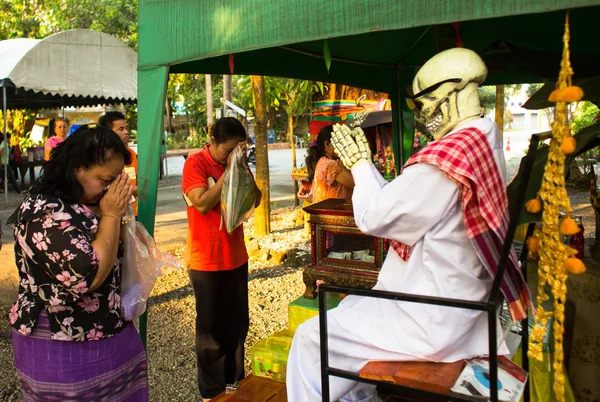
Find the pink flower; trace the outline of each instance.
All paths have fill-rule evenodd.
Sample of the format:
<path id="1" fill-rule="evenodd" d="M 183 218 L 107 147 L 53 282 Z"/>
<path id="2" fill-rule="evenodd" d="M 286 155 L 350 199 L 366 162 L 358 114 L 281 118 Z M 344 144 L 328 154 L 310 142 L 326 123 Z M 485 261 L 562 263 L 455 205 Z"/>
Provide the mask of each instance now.
<path id="1" fill-rule="evenodd" d="M 48 257 L 52 262 L 57 263 L 61 260 L 60 254 L 56 253 L 58 252 L 52 252 L 54 253 L 48 254 Z"/>
<path id="2" fill-rule="evenodd" d="M 40 232 L 37 232 L 33 234 L 32 239 L 33 242 L 38 250 L 48 250 L 47 242 L 48 244 L 51 241 Z"/>
<path id="3" fill-rule="evenodd" d="M 63 305 L 62 306 L 63 302 L 58 296 L 51 296 L 49 300 L 49 304 L 48 311 L 52 313 L 56 313 L 62 311 L 66 311 L 67 307 Z"/>
<path id="4" fill-rule="evenodd" d="M 108 299 L 109 301 L 109 309 L 118 309 L 120 306 L 120 295 L 115 291 L 117 290 L 114 290 L 109 293 Z"/>
<path id="5" fill-rule="evenodd" d="M 17 308 L 17 304 L 15 303 L 11 308 L 10 312 L 9 313 L 9 320 L 11 325 L 13 325 L 16 321 L 18 318 Z"/>
<path id="6" fill-rule="evenodd" d="M 24 335 L 29 335 L 31 332 L 31 328 L 27 328 L 25 325 L 21 325 L 18 331 L 20 333 Z"/>
<path id="7" fill-rule="evenodd" d="M 32 212 L 36 213 L 40 210 L 41 210 L 46 201 L 41 199 L 37 199 L 34 205 L 34 211 Z"/>
<path id="8" fill-rule="evenodd" d="M 69 326 L 67 333 L 60 331 L 53 335 L 52 339 L 56 340 L 65 341 L 71 341 L 73 340 L 72 335 L 72 331 L 70 327 Z"/>
<path id="9" fill-rule="evenodd" d="M 102 327 L 100 326 L 99 328 L 95 328 L 90 330 L 86 337 L 89 340 L 100 340 L 103 335 L 103 334 L 99 329 Z"/>
<path id="10" fill-rule="evenodd" d="M 58 228 L 59 230 L 63 230 L 69 227 L 70 227 L 70 221 L 61 221 L 59 226 Z"/>
<path id="11" fill-rule="evenodd" d="M 88 291 L 87 284 L 84 280 L 81 280 L 72 287 L 71 289 L 74 293 L 78 293 L 82 294 L 87 292 Z"/>
<path id="12" fill-rule="evenodd" d="M 25 210 L 31 209 L 31 203 L 29 199 L 22 204 L 21 209 L 23 211 L 27 211 Z"/>
<path id="13" fill-rule="evenodd" d="M 63 250 L 62 255 L 69 261 L 73 260 L 76 256 L 76 254 L 72 254 L 69 250 Z"/>
<path id="14" fill-rule="evenodd" d="M 74 318 L 72 317 L 68 317 L 64 319 L 62 323 L 63 325 L 68 327 L 73 322 Z"/>
<path id="15" fill-rule="evenodd" d="M 32 293 L 36 293 L 37 291 L 37 287 L 35 284 L 35 280 L 31 275 L 27 274 L 28 280 L 29 285 Z"/>
<path id="16" fill-rule="evenodd" d="M 73 218 L 72 217 L 70 214 L 64 212 L 55 212 L 50 216 L 56 221 L 68 221 Z"/>
<path id="17" fill-rule="evenodd" d="M 76 304 L 87 312 L 94 312 L 98 310 L 99 306 L 99 299 L 95 297 L 93 298 L 87 295 L 86 295 L 82 297 L 82 301 Z"/>
<path id="18" fill-rule="evenodd" d="M 56 278 L 57 279 L 62 282 L 64 286 L 69 287 L 75 282 L 77 281 L 77 278 L 66 271 L 62 271 L 62 273 L 57 275 Z"/>
<path id="19" fill-rule="evenodd" d="M 17 234 L 17 241 L 21 247 L 22 249 L 29 258 L 31 258 L 33 257 L 33 253 L 31 249 L 27 244 L 25 241 L 25 239 L 19 234 Z"/>
<path id="20" fill-rule="evenodd" d="M 61 312 L 67 310 L 67 308 L 66 306 L 58 305 L 56 306 L 49 306 L 48 308 L 48 312 L 52 313 L 56 313 Z"/>

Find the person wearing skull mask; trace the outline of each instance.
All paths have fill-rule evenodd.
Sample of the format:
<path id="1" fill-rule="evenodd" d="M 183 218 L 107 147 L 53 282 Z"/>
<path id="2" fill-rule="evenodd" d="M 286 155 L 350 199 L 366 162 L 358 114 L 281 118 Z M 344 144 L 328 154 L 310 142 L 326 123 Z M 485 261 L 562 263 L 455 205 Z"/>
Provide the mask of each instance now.
<path id="1" fill-rule="evenodd" d="M 336 125 L 332 138 L 335 151 L 354 178 L 353 208 L 356 223 L 363 233 L 390 239 L 390 247 L 374 289 L 447 298 L 483 301 L 489 296 L 508 223 L 505 164 L 498 125 L 481 115 L 477 88 L 486 78 L 487 70 L 481 58 L 470 49 L 454 48 L 437 54 L 419 70 L 413 82 L 415 116 L 435 140 L 408 160 L 401 175 L 388 184 L 371 163 L 371 154 L 362 130 Z M 487 314 L 483 312 L 447 307 L 352 296 L 347 296 L 336 309 L 328 311 L 329 366 L 356 372 L 370 360 L 452 362 L 488 354 Z M 294 337 L 288 361 L 287 383 L 288 401 L 293 402 L 320 401 L 321 397 L 320 357 L 318 317 L 300 325 Z M 531 302 L 526 284 L 520 273 L 513 248 L 501 288 L 513 320 L 523 319 Z M 330 400 L 353 401 L 379 401 L 373 385 L 330 376 Z M 498 322 L 499 355 L 509 351 L 502 339 L 501 327 Z"/>

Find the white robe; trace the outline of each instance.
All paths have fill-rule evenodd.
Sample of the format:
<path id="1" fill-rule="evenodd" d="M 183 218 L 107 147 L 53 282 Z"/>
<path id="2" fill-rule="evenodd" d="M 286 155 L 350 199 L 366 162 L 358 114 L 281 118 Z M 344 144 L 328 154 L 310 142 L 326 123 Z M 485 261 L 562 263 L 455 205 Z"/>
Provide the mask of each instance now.
<path id="1" fill-rule="evenodd" d="M 390 248 L 373 289 L 441 297 L 482 301 L 487 300 L 493 280 L 477 256 L 469 240 L 463 221 L 458 187 L 437 167 L 422 162 L 406 168 L 401 175 L 390 183 L 385 182 L 372 164 L 360 164 L 351 170 L 355 183 L 353 198 L 355 222 L 362 232 L 379 237 L 396 240 L 413 247 L 411 255 L 406 263 Z M 447 307 L 352 296 L 348 296 L 334 309 L 328 312 L 329 366 L 356 372 L 371 360 L 455 362 L 459 360 L 488 354 L 488 339 L 487 316 L 484 312 Z M 293 402 L 321 401 L 321 389 L 318 316 L 300 325 L 295 334 L 288 362 L 287 381 L 288 401 Z M 331 401 L 375 401 L 374 386 L 330 376 Z M 489 119 L 481 119 L 467 124 L 479 129 L 485 134 L 492 149 L 504 183 L 506 182 L 506 170 L 502 144 L 497 125 Z M 499 354 L 509 353 L 503 342 L 499 349 Z M 498 340 L 502 338 L 501 326 L 498 321 Z"/>

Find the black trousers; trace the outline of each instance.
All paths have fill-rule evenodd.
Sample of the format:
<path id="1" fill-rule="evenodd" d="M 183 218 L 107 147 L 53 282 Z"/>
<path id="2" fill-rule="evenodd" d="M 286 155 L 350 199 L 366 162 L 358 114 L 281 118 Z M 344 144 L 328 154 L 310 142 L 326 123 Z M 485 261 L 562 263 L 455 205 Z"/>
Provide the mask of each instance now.
<path id="1" fill-rule="evenodd" d="M 194 290 L 196 302 L 196 346 L 198 373 L 198 385 L 200 393 L 203 398 L 211 398 L 224 391 L 227 384 L 231 384 L 244 378 L 244 344 L 249 327 L 248 290 L 248 264 L 246 263 L 235 270 L 214 272 L 190 270 L 189 277 Z"/>

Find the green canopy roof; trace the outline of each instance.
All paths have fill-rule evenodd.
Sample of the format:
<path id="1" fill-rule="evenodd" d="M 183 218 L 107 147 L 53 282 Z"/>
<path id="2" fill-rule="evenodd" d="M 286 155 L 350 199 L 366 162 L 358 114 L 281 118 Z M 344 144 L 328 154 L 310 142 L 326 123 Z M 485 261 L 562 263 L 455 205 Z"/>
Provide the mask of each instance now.
<path id="1" fill-rule="evenodd" d="M 600 2 L 596 0 L 523 0 L 519 1 L 469 0 L 421 0 L 389 1 L 379 0 L 313 1 L 266 0 L 221 2 L 191 0 L 169 1 L 140 0 L 139 65 L 141 69 L 157 66 L 170 66 L 170 72 L 230 74 L 229 55 L 233 54 L 233 71 L 238 74 L 260 74 L 336 82 L 392 93 L 399 73 L 402 85 L 409 84 L 417 67 L 440 50 L 455 46 L 459 35 L 464 46 L 480 53 L 491 71 L 486 84 L 537 82 L 555 78 L 558 72 L 565 15 L 564 9 L 571 8 L 572 44 L 572 60 L 577 77 L 596 75 L 600 64 L 600 49 L 594 45 L 595 25 L 600 15 Z M 332 57 L 331 70 L 327 71 L 323 58 L 325 38 Z"/>
<path id="2" fill-rule="evenodd" d="M 559 69 L 566 8 L 571 10 L 571 56 L 576 79 L 599 75 L 600 50 L 596 42 L 596 26 L 600 12 L 600 0 L 285 0 L 139 0 L 139 58 L 138 62 L 139 176 L 140 219 L 152 234 L 156 202 L 160 148 L 163 127 L 164 101 L 168 73 L 231 73 L 230 62 L 234 73 L 279 76 L 333 82 L 386 92 L 392 97 L 396 160 L 405 160 L 412 145 L 412 115 L 404 109 L 403 94 L 413 78 L 416 68 L 437 52 L 456 46 L 461 40 L 463 46 L 478 51 L 490 70 L 485 84 L 533 82 L 556 79 Z M 326 40 L 331 56 L 331 67 L 328 72 L 323 60 Z M 141 320 L 141 333 L 145 340 L 145 320 Z"/>

